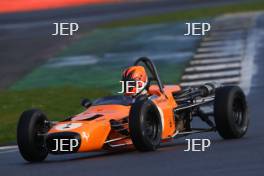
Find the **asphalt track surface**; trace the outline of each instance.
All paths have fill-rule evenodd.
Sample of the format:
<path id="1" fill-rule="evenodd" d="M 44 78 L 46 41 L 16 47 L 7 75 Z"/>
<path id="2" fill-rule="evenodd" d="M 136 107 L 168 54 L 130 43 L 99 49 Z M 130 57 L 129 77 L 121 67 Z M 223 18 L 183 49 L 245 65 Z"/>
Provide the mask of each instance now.
<path id="1" fill-rule="evenodd" d="M 263 176 L 264 154 L 263 145 L 264 147 L 263 126 L 264 120 L 262 115 L 263 111 L 264 87 L 263 79 L 264 73 L 264 69 L 259 69 L 253 80 L 253 86 L 248 97 L 251 121 L 250 127 L 245 137 L 237 140 L 223 140 L 215 133 L 204 133 L 186 137 L 187 138 L 209 138 L 212 142 L 211 148 L 203 152 L 186 152 L 183 150 L 187 149 L 187 143 L 184 138 L 179 139 L 174 142 L 164 145 L 158 150 L 154 152 L 142 153 L 136 151 L 132 151 L 111 153 L 103 152 L 63 155 L 57 156 L 49 156 L 45 162 L 34 164 L 29 164 L 22 159 L 17 150 L 8 152 L 0 152 L 0 171 L 1 175 L 7 175 L 32 176 L 36 175 L 40 176 L 53 175 L 72 175 L 76 176 L 89 175 L 103 176 L 108 175 L 114 176 L 119 175 L 133 176 L 138 175 L 149 175 L 156 176 L 165 175 L 169 176 L 182 175 L 195 176 L 199 175 L 210 176 L 212 175 L 217 176 L 227 175 L 238 176 Z M 264 68 L 264 61 L 258 56 L 258 68 Z M 264 28 L 264 20 L 262 20 L 263 26 Z"/>
<path id="2" fill-rule="evenodd" d="M 212 140 L 212 144 L 208 151 L 202 152 L 184 152 L 183 150 L 187 148 L 187 142 L 182 138 L 161 147 L 158 151 L 154 152 L 142 153 L 135 151 L 111 153 L 102 152 L 66 155 L 60 156 L 49 156 L 45 162 L 34 164 L 28 164 L 23 160 L 16 149 L 8 151 L 0 151 L 0 175 L 17 175 L 24 176 L 36 175 L 40 176 L 45 175 L 73 175 L 77 176 L 86 175 L 102 176 L 109 175 L 124 175 L 128 176 L 143 175 L 189 175 L 206 175 L 212 175 L 216 176 L 220 175 L 245 176 L 262 176 L 264 173 L 263 169 L 264 163 L 264 148 L 263 125 L 264 121 L 263 116 L 264 83 L 263 79 L 264 75 L 264 61 L 262 57 L 264 53 L 264 46 L 259 44 L 259 51 L 256 56 L 255 62 L 257 63 L 257 71 L 253 78 L 251 90 L 248 97 L 251 121 L 250 127 L 247 134 L 244 138 L 237 140 L 223 140 L 215 133 L 206 133 L 185 137 L 188 138 L 208 138 Z M 259 18 L 257 26 L 264 29 L 264 18 Z M 259 42 L 264 43 L 263 35 Z"/>
<path id="3" fill-rule="evenodd" d="M 1 14 L 0 19 L 0 89 L 4 89 L 8 87 L 28 73 L 51 57 L 57 52 L 66 46 L 94 28 L 99 25 L 108 23 L 112 21 L 123 20 L 146 15 L 159 14 L 166 12 L 181 10 L 186 10 L 204 7 L 209 7 L 242 2 L 249 0 L 223 0 L 219 1 L 201 0 L 199 2 L 194 0 L 161 0 L 163 1 L 139 3 L 128 3 L 109 5 L 103 5 L 87 6 L 75 8 L 69 8 L 58 10 L 51 10 L 45 11 L 10 14 Z M 51 34 L 55 32 L 55 22 L 75 22 L 79 23 L 80 29 L 73 37 L 58 36 L 52 36 Z"/>

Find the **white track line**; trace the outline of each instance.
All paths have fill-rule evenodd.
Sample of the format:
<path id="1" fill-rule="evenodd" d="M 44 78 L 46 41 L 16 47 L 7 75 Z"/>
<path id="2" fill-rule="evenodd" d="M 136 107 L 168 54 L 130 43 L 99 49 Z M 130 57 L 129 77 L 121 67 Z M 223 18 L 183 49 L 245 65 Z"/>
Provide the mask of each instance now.
<path id="1" fill-rule="evenodd" d="M 216 41 L 228 41 L 239 40 L 243 39 L 243 35 L 241 34 L 237 34 L 239 35 L 218 35 L 214 36 L 213 34 L 213 36 L 211 35 L 207 36 L 202 39 L 203 42 Z"/>
<path id="2" fill-rule="evenodd" d="M 228 46 L 218 47 L 206 47 L 198 48 L 198 50 L 196 51 L 201 52 L 218 52 L 222 51 L 235 52 L 241 52 L 242 50 L 242 46 L 235 46 L 237 45 L 233 46 L 230 48 L 229 46 L 227 47 Z"/>
<path id="3" fill-rule="evenodd" d="M 214 31 L 210 33 L 209 37 L 213 37 L 218 36 L 222 37 L 223 36 L 228 36 L 232 35 L 235 36 L 240 35 L 244 33 L 244 30 L 239 30 L 235 31 Z"/>
<path id="4" fill-rule="evenodd" d="M 203 59 L 191 60 L 190 63 L 191 65 L 202 64 L 209 64 L 222 63 L 235 62 L 239 62 L 243 59 L 239 57 L 235 57 L 233 58 L 228 58 L 212 59 Z"/>
<path id="5" fill-rule="evenodd" d="M 243 41 L 241 38 L 241 40 L 225 41 L 218 41 L 210 42 L 212 41 L 208 42 L 203 42 L 202 41 L 201 46 L 217 46 L 219 45 L 228 47 L 239 46 L 243 46 Z"/>
<path id="6" fill-rule="evenodd" d="M 213 65 L 203 66 L 199 66 L 189 67 L 184 70 L 187 72 L 203 71 L 211 71 L 215 70 L 228 69 L 233 69 L 239 67 L 241 67 L 241 64 L 239 63 L 231 63 L 229 64 L 221 64 Z"/>
<path id="7" fill-rule="evenodd" d="M 0 150 L 6 150 L 13 149 L 17 149 L 19 147 L 16 145 L 12 145 L 14 146 L 4 146 L 0 147 Z"/>
<path id="8" fill-rule="evenodd" d="M 234 31 L 245 30 L 249 27 L 246 27 L 243 25 L 239 26 L 229 27 L 222 27 L 214 26 L 212 33 L 213 32 L 225 32 Z M 231 26 L 234 24 L 229 25 Z M 224 25 L 226 25 L 225 23 Z"/>
<path id="9" fill-rule="evenodd" d="M 202 85 L 209 82 L 214 82 L 223 84 L 226 83 L 231 83 L 238 82 L 240 81 L 240 77 L 236 77 L 234 78 L 230 78 L 214 79 L 200 81 L 184 82 L 180 83 L 181 86 L 195 86 Z"/>
<path id="10" fill-rule="evenodd" d="M 230 56 L 228 57 L 219 57 L 213 58 L 215 57 L 208 58 L 204 58 L 192 59 L 195 60 L 199 61 L 206 60 L 215 60 L 228 59 L 243 59 L 241 57 L 235 56 Z"/>
<path id="11" fill-rule="evenodd" d="M 210 53 L 200 54 L 196 54 L 195 53 L 194 58 L 201 58 L 216 57 L 226 57 L 232 55 L 231 53 L 221 52 L 216 53 L 214 52 L 215 53 Z M 243 53 L 239 53 L 240 55 Z"/>
<path id="12" fill-rule="evenodd" d="M 12 146 L 6 146 L 0 147 L 0 154 L 9 153 L 13 152 L 17 152 L 18 150 L 18 146 L 14 145 Z"/>
<path id="13" fill-rule="evenodd" d="M 1 151 L 0 150 L 0 154 L 10 153 L 15 152 L 19 151 L 17 150 L 19 149 L 12 149 L 14 150 Z"/>
<path id="14" fill-rule="evenodd" d="M 184 75 L 182 76 L 182 80 L 187 80 L 202 79 L 219 77 L 223 76 L 221 77 L 228 76 L 239 76 L 240 74 L 240 70 L 233 70 L 231 71 L 223 71 L 219 72 L 205 73 L 194 74 Z"/>
<path id="15" fill-rule="evenodd" d="M 185 75 L 182 76 L 182 86 L 196 86 L 201 85 L 208 82 L 229 83 L 240 83 L 240 84 L 244 90 L 245 88 L 244 84 L 250 86 L 251 78 L 254 72 L 255 68 L 253 64 L 254 53 L 256 38 L 250 37 L 252 33 L 257 31 L 250 32 L 248 35 L 247 31 L 253 26 L 256 19 L 252 18 L 254 16 L 247 17 L 240 14 L 236 15 L 226 15 L 216 18 L 214 22 L 214 28 L 208 36 L 205 36 L 200 44 L 200 48 L 197 49 L 197 53 L 194 57 L 195 59 L 190 61 L 190 67 L 185 69 Z M 222 57 L 227 56 L 229 57 Z"/>
<path id="16" fill-rule="evenodd" d="M 203 42 L 218 41 L 231 41 L 241 39 L 241 37 L 237 36 L 235 37 L 231 37 L 231 38 L 228 36 L 216 36 L 218 37 L 214 36 L 209 36 L 202 39 Z"/>

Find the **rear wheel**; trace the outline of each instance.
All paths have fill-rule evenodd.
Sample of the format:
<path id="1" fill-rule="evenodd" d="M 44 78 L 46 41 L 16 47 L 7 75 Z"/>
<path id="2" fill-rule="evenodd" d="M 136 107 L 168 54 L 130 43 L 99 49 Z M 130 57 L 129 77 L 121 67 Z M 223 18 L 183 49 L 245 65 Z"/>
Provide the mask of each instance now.
<path id="1" fill-rule="evenodd" d="M 43 133 L 47 132 L 47 127 L 44 122 L 48 120 L 44 113 L 43 114 L 40 110 L 32 109 L 33 110 L 28 110 L 23 112 L 18 123 L 17 130 L 17 143 L 21 154 L 24 159 L 30 162 L 38 162 L 42 161 L 47 157 L 48 153 L 48 151 L 45 146 L 44 139 Z"/>
<path id="2" fill-rule="evenodd" d="M 226 86 L 228 87 L 223 87 L 216 89 L 215 99 L 214 110 L 214 114 L 216 126 L 216 128 L 220 135 L 221 136 L 225 139 L 239 138 L 245 135 L 246 132 L 248 128 L 249 123 L 249 119 L 247 109 L 247 105 L 246 98 L 242 90 L 237 86 Z"/>
<path id="3" fill-rule="evenodd" d="M 130 112 L 129 121 L 129 129 L 132 141 L 137 150 L 142 151 L 154 151 L 159 146 L 161 138 L 162 128 L 161 120 L 159 112 L 157 108 L 153 102 L 149 100 L 148 100 L 146 96 L 141 96 L 136 99 L 136 101 L 131 108 Z"/>

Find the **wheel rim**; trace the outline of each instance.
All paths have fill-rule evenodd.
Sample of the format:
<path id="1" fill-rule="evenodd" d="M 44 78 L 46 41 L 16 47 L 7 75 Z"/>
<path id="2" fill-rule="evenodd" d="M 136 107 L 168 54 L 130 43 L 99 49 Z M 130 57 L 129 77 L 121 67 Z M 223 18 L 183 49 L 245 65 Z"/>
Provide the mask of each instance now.
<path id="1" fill-rule="evenodd" d="M 154 116 L 148 115 L 145 120 L 144 127 L 144 131 L 146 136 L 151 140 L 155 140 L 157 138 L 158 128 L 158 123 L 156 119 L 157 118 L 152 117 Z"/>
<path id="2" fill-rule="evenodd" d="M 45 123 L 44 121 L 40 121 L 36 124 L 35 133 L 34 139 L 35 143 L 35 147 L 41 150 L 42 151 L 46 151 L 44 139 L 44 135 L 47 131 L 47 128 L 45 127 Z"/>

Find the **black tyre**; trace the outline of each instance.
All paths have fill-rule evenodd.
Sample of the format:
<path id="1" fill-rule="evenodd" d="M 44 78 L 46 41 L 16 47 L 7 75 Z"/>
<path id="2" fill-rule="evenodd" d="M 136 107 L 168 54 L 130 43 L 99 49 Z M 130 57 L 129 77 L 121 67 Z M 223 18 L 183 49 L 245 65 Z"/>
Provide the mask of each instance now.
<path id="1" fill-rule="evenodd" d="M 152 151 L 156 150 L 160 143 L 162 130 L 162 124 L 159 112 L 157 108 L 153 102 L 149 100 L 148 100 L 146 96 L 141 96 L 137 98 L 135 102 L 132 106 L 130 111 L 129 120 L 129 129 L 131 138 L 136 149 L 140 151 Z"/>
<path id="2" fill-rule="evenodd" d="M 246 98 L 242 90 L 237 86 L 226 86 L 228 87 L 223 87 L 216 89 L 215 99 L 214 110 L 215 124 L 216 122 L 216 128 L 219 134 L 225 139 L 239 138 L 243 136 L 246 132 L 248 128 L 249 123 L 248 110 L 247 105 Z"/>
<path id="3" fill-rule="evenodd" d="M 22 114 L 19 120 L 17 128 L 17 143 L 21 154 L 24 159 L 30 162 L 38 162 L 42 161 L 47 157 L 48 153 L 48 151 L 45 146 L 44 140 L 44 136 L 40 135 L 44 133 L 48 130 L 44 122 L 48 120 L 46 116 L 41 111 L 34 109 L 31 110 L 28 110 L 22 113 Z"/>

